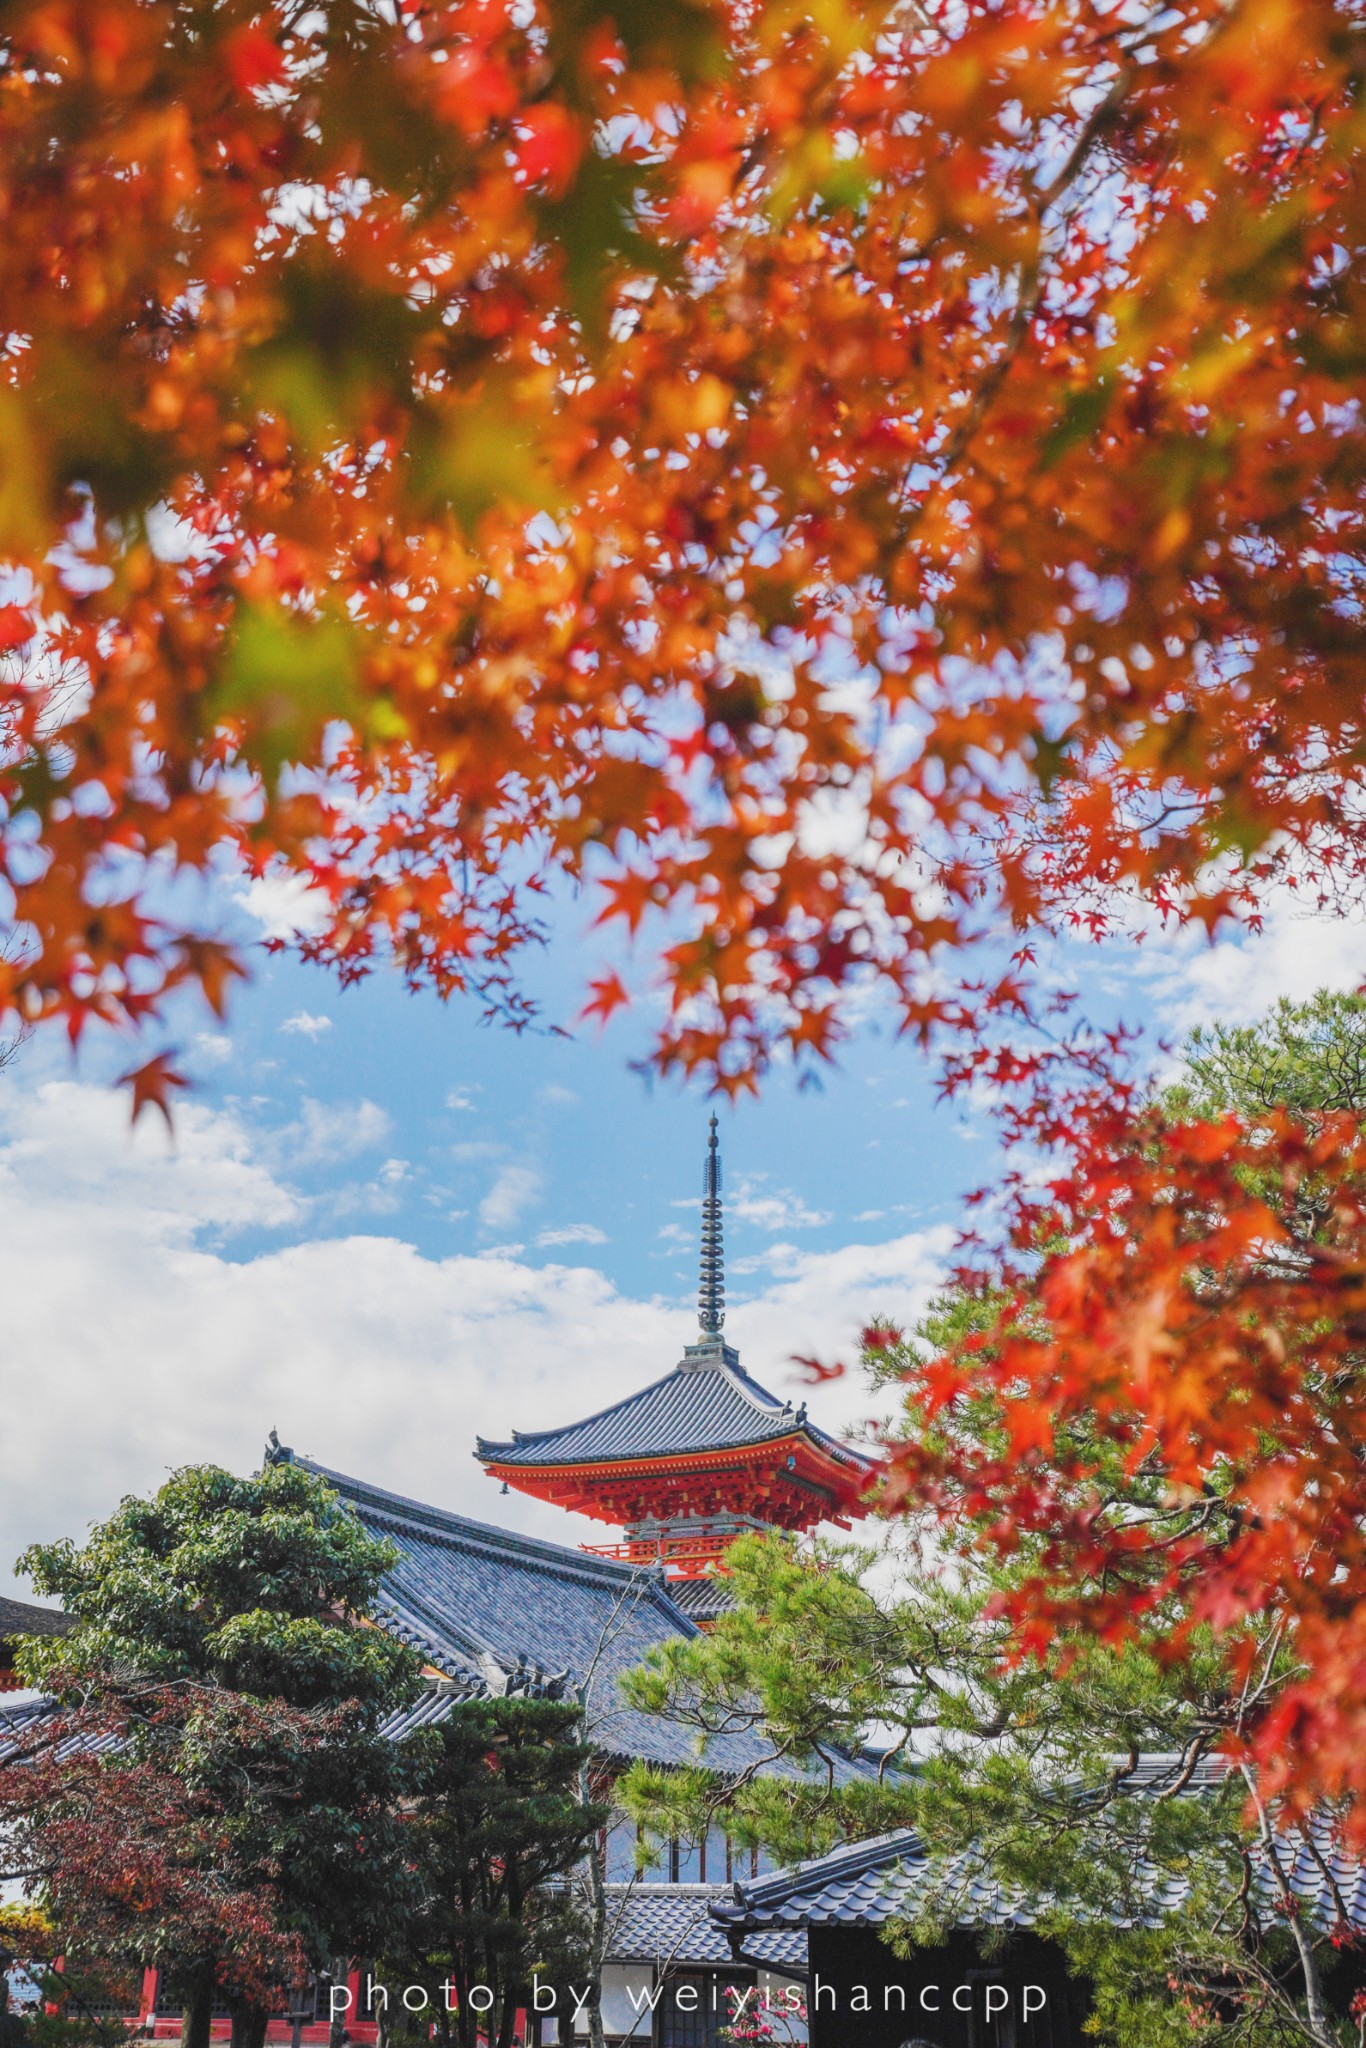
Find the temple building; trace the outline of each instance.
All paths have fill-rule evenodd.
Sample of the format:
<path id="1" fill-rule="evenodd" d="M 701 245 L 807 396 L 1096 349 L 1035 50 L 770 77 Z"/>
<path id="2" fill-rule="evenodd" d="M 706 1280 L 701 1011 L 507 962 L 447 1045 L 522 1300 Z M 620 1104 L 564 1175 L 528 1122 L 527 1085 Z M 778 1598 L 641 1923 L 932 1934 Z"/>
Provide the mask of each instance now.
<path id="1" fill-rule="evenodd" d="M 772 1395 L 743 1372 L 736 1350 L 725 1343 L 720 1159 L 714 1117 L 703 1188 L 700 1335 L 670 1374 L 587 1420 L 477 1448 L 494 1479 L 617 1526 L 622 1542 L 574 1548 L 491 1526 L 319 1463 L 270 1437 L 264 1463 L 295 1463 L 323 1478 L 366 1530 L 394 1549 L 372 1619 L 417 1652 L 424 1680 L 419 1698 L 384 1724 L 395 1742 L 445 1719 L 467 1700 L 515 1695 L 580 1701 L 596 1796 L 612 1809 L 617 1778 L 637 1759 L 670 1771 L 696 1762 L 693 1728 L 635 1708 L 620 1695 L 621 1676 L 673 1642 L 690 1639 L 725 1606 L 724 1548 L 743 1529 L 803 1530 L 864 1515 L 873 1462 L 813 1425 L 804 1407 Z M 714 1824 L 700 1839 L 646 1839 L 618 1807 L 599 1843 L 610 1931 L 601 1972 L 604 2026 L 612 2048 L 725 2048 L 726 1987 L 781 1998 L 804 1987 L 808 1941 L 803 1928 L 738 1932 L 711 1919 L 711 1908 L 766 1873 L 765 1859 Z M 715 1738 L 708 1756 L 723 1771 L 800 1776 L 756 1729 L 740 1729 Z M 309 2013 L 273 2017 L 267 2037 L 273 2048 L 326 2048 L 331 2038 L 326 1979 L 319 1979 Z M 169 2044 L 181 2030 L 181 2000 L 174 1983 L 148 1969 L 135 2026 L 148 2039 Z M 348 1960 L 346 2036 L 355 2048 L 376 2048 L 379 2015 L 364 2001 L 369 1963 Z M 4 1636 L 64 1624 L 51 1611 L 0 1603 L 0 1686 L 4 1686 Z M 524 2015 L 523 2042 L 581 2048 L 585 2021 L 559 2023 Z M 0 1711 L 0 1757 L 54 1706 L 37 1700 Z M 873 1760 L 831 1748 L 821 1772 L 840 1785 L 876 1774 Z M 214 2015 L 214 2044 L 227 2042 L 227 2011 Z M 806 2029 L 795 2022 L 781 2035 L 803 2043 Z"/>
<path id="2" fill-rule="evenodd" d="M 604 1557 L 663 1569 L 673 1601 L 703 1627 L 727 1606 L 722 1560 L 726 1546 L 745 1530 L 805 1531 L 824 1521 L 843 1527 L 866 1513 L 873 1462 L 814 1425 L 802 1404 L 777 1399 L 742 1370 L 738 1352 L 725 1342 L 722 1188 L 717 1119 L 712 1115 L 704 1179 L 698 1338 L 668 1375 L 585 1419 L 540 1432 L 513 1431 L 510 1441 L 478 1440 L 476 1454 L 492 1477 L 519 1491 L 624 1529 L 624 1541 L 586 1548 Z"/>

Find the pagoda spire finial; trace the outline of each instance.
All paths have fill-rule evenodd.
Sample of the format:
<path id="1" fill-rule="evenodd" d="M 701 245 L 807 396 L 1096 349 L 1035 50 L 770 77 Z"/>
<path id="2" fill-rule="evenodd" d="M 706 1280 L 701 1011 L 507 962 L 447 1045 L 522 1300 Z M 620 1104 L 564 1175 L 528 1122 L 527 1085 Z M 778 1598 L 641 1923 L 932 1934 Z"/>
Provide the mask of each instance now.
<path id="1" fill-rule="evenodd" d="M 717 1116 L 713 1113 L 710 1119 L 710 1133 L 705 1169 L 702 1211 L 699 1321 L 703 1339 L 718 1339 L 724 1323 L 724 1279 L 721 1187 L 722 1183 Z"/>

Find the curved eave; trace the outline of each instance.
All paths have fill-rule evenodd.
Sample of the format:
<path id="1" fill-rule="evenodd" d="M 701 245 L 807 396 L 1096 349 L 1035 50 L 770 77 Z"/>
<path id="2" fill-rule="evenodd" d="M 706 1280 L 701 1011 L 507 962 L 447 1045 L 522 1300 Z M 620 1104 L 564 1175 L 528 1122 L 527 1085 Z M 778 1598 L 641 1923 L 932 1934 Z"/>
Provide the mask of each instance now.
<path id="1" fill-rule="evenodd" d="M 667 1479 L 740 1469 L 759 1472 L 771 1467 L 776 1477 L 812 1482 L 833 1496 L 832 1507 L 842 1515 L 864 1515 L 869 1511 L 864 1496 L 876 1469 L 871 1461 L 850 1453 L 848 1463 L 835 1457 L 803 1430 L 788 1435 L 685 1452 L 647 1453 L 638 1457 L 579 1462 L 501 1462 L 494 1453 L 511 1446 L 481 1446 L 480 1457 L 489 1476 L 529 1492 L 541 1487 L 577 1490 L 618 1480 Z M 787 1458 L 799 1459 L 794 1470 L 787 1471 Z"/>
<path id="2" fill-rule="evenodd" d="M 649 1400 L 679 1380 L 685 1369 L 677 1366 L 639 1390 L 569 1424 L 538 1431 L 513 1431 L 511 1439 L 492 1442 L 476 1436 L 475 1456 L 482 1461 L 501 1452 L 525 1454 L 527 1447 L 539 1443 L 551 1443 L 571 1432 L 586 1430 L 621 1414 L 639 1411 Z M 727 1380 L 759 1414 L 777 1418 L 785 1412 L 784 1404 L 764 1395 L 748 1375 L 738 1371 L 726 1372 Z"/>
<path id="3" fill-rule="evenodd" d="M 685 1449 L 649 1451 L 600 1459 L 531 1459 L 525 1454 L 532 1437 L 519 1436 L 510 1441 L 476 1440 L 475 1456 L 490 1472 L 496 1468 L 501 1476 L 519 1470 L 527 1472 L 604 1475 L 617 1470 L 641 1471 L 651 1468 L 669 1470 L 693 1468 L 697 1461 L 785 1452 L 799 1446 L 813 1461 L 840 1473 L 847 1483 L 868 1484 L 879 1470 L 877 1460 L 822 1434 L 800 1426 L 786 1433 Z"/>

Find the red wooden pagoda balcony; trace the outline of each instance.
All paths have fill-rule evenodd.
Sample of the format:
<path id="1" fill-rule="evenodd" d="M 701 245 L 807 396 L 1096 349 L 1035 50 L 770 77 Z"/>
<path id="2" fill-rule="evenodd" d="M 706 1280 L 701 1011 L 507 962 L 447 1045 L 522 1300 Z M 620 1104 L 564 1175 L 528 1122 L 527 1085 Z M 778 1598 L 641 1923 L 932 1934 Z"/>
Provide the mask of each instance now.
<path id="1" fill-rule="evenodd" d="M 693 1579 L 706 1577 L 713 1568 L 724 1573 L 723 1554 L 730 1543 L 749 1529 L 762 1529 L 764 1525 L 749 1517 L 729 1517 L 710 1525 L 705 1524 L 685 1531 L 666 1529 L 629 1534 L 624 1541 L 601 1545 L 584 1544 L 580 1547 L 588 1554 L 638 1565 L 662 1567 L 670 1577 Z"/>

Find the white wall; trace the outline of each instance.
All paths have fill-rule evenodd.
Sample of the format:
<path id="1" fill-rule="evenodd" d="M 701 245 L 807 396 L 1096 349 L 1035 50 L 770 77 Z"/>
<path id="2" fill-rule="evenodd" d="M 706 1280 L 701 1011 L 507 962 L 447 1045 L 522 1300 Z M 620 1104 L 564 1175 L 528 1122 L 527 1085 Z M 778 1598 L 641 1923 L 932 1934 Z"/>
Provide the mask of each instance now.
<path id="1" fill-rule="evenodd" d="M 655 1973 L 650 1963 L 606 1964 L 603 1969 L 601 1999 L 604 2030 L 611 2037 L 649 2040 L 652 2032 L 651 2010 L 647 1994 L 653 1991 Z M 586 2013 L 580 2012 L 576 2020 L 575 2033 L 586 2036 L 588 2029 Z"/>

